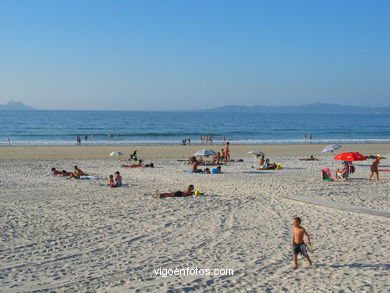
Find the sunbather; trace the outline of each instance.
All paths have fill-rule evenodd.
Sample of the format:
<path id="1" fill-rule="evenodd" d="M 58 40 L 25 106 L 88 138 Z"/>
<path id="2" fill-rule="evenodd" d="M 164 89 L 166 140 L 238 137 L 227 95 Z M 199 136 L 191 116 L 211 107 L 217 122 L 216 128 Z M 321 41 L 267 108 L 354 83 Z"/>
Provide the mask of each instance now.
<path id="1" fill-rule="evenodd" d="M 66 170 L 62 170 L 61 172 L 62 173 L 57 176 L 63 177 L 67 177 L 71 175 L 71 172 L 67 172 Z"/>
<path id="2" fill-rule="evenodd" d="M 221 166 L 217 166 L 219 167 L 214 168 L 211 170 L 211 174 L 220 174 L 221 172 Z"/>
<path id="3" fill-rule="evenodd" d="M 194 194 L 194 187 L 193 185 L 189 185 L 189 187 L 183 191 L 178 191 L 171 193 L 167 193 L 155 194 L 152 196 L 160 198 L 173 197 L 181 197 L 190 196 Z"/>
<path id="4" fill-rule="evenodd" d="M 76 178 L 76 179 L 80 179 L 80 176 L 86 176 L 87 174 L 85 173 L 76 166 L 74 166 L 74 170 L 67 179 Z"/>
<path id="5" fill-rule="evenodd" d="M 308 158 L 299 159 L 302 161 L 319 161 L 319 159 L 313 157 L 313 155 L 312 155 Z"/>
<path id="6" fill-rule="evenodd" d="M 122 167 L 143 167 L 144 165 L 142 162 L 142 160 L 139 160 L 138 163 L 134 164 L 126 165 L 122 165 Z"/>
<path id="7" fill-rule="evenodd" d="M 198 162 L 196 161 L 194 162 L 193 162 L 191 167 L 191 171 L 196 173 L 203 172 L 203 170 L 199 169 L 198 168 Z"/>
<path id="8" fill-rule="evenodd" d="M 118 171 L 114 173 L 115 175 L 114 181 L 115 185 L 119 187 L 120 186 L 122 186 L 122 176 L 121 176 L 119 171 Z"/>
<path id="9" fill-rule="evenodd" d="M 55 176 L 62 174 L 61 173 L 61 171 L 55 170 L 57 169 L 53 167 L 52 169 L 51 167 L 51 174 Z"/>

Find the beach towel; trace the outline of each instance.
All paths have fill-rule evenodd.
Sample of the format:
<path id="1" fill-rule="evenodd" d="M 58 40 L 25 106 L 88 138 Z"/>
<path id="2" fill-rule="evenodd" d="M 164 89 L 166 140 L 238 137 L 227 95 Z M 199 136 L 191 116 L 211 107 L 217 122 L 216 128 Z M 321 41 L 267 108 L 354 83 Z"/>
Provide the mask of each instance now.
<path id="1" fill-rule="evenodd" d="M 99 180 L 100 178 L 96 176 L 88 176 L 84 175 L 86 176 L 78 176 L 80 177 L 76 179 L 80 180 Z"/>
<path id="2" fill-rule="evenodd" d="M 331 172 L 329 168 L 323 168 L 321 171 L 321 173 L 323 181 L 333 181 L 333 179 L 331 175 Z"/>
<path id="3" fill-rule="evenodd" d="M 377 171 L 386 171 L 390 172 L 390 169 L 380 169 Z"/>
<path id="4" fill-rule="evenodd" d="M 206 174 L 208 173 L 198 172 L 188 171 L 184 171 L 182 172 L 187 173 L 200 174 Z"/>
<path id="5" fill-rule="evenodd" d="M 126 166 L 128 167 L 123 167 L 126 168 L 149 168 L 146 166 Z"/>

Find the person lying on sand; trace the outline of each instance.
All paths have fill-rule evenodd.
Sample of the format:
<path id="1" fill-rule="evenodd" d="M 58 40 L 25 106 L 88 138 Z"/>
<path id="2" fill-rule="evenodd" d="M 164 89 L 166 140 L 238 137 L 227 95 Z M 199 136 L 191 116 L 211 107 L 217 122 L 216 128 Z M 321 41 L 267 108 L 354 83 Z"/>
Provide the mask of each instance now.
<path id="1" fill-rule="evenodd" d="M 74 166 L 74 170 L 67 179 L 69 179 L 73 178 L 80 179 L 80 176 L 87 176 L 87 174 L 85 173 L 76 166 Z"/>
<path id="2" fill-rule="evenodd" d="M 152 196 L 160 198 L 173 197 L 182 197 L 194 195 L 194 185 L 189 185 L 189 187 L 183 191 L 178 191 L 171 193 L 167 193 L 155 194 Z"/>
<path id="3" fill-rule="evenodd" d="M 308 158 L 299 159 L 302 161 L 319 161 L 319 159 L 313 157 L 313 155 L 312 155 Z"/>
<path id="4" fill-rule="evenodd" d="M 60 175 L 57 176 L 63 177 L 67 177 L 71 175 L 71 172 L 67 172 L 66 170 L 62 170 Z"/>
<path id="5" fill-rule="evenodd" d="M 122 165 L 122 167 L 128 168 L 143 167 L 152 167 L 152 168 L 154 167 L 154 163 L 145 164 L 144 165 L 142 160 L 139 160 L 137 164 L 125 165 L 127 164 Z"/>
<path id="6" fill-rule="evenodd" d="M 221 170 L 221 166 L 217 166 L 219 167 L 214 168 L 211 170 L 211 174 L 218 174 L 222 173 Z"/>
<path id="7" fill-rule="evenodd" d="M 51 173 L 50 171 L 51 175 L 57 176 L 61 174 L 61 171 L 55 170 L 57 169 L 53 167 L 52 169 L 51 167 Z"/>
<path id="8" fill-rule="evenodd" d="M 293 262 L 294 264 L 292 268 L 294 269 L 298 267 L 298 254 L 301 253 L 308 261 L 311 266 L 312 262 L 307 252 L 306 244 L 305 244 L 304 240 L 304 236 L 306 236 L 308 244 L 311 244 L 310 238 L 308 234 L 305 229 L 301 226 L 301 219 L 298 217 L 294 217 L 292 221 L 293 227 L 292 240 L 291 244 L 293 252 Z"/>

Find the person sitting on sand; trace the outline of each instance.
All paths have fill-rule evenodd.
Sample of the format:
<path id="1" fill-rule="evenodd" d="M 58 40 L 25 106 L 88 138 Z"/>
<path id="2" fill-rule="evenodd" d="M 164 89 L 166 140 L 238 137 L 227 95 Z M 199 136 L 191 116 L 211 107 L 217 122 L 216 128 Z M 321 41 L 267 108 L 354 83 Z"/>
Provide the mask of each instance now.
<path id="1" fill-rule="evenodd" d="M 57 169 L 53 167 L 52 169 L 51 167 L 51 174 L 55 176 L 57 176 L 61 174 L 61 171 L 55 170 Z"/>
<path id="2" fill-rule="evenodd" d="M 319 161 L 319 159 L 313 157 L 315 156 L 312 155 L 308 158 L 299 159 L 302 161 Z"/>
<path id="3" fill-rule="evenodd" d="M 263 154 L 260 158 L 259 163 L 259 168 L 260 168 L 264 165 L 265 161 L 264 159 L 264 155 Z"/>
<path id="4" fill-rule="evenodd" d="M 138 161 L 137 154 L 137 150 L 134 150 L 133 154 L 131 154 L 128 160 L 131 161 Z"/>
<path id="5" fill-rule="evenodd" d="M 116 187 L 114 180 L 114 179 L 113 175 L 109 175 L 109 179 L 107 180 L 106 185 L 110 187 Z"/>
<path id="6" fill-rule="evenodd" d="M 340 178 L 344 181 L 350 180 L 349 179 L 349 166 L 347 162 L 345 162 L 344 167 L 343 169 L 336 169 L 336 178 Z"/>
<path id="7" fill-rule="evenodd" d="M 264 164 L 258 168 L 256 169 L 259 170 L 266 170 L 275 169 L 277 168 L 277 164 L 275 163 L 270 163 L 270 160 L 268 159 L 266 159 Z"/>
<path id="8" fill-rule="evenodd" d="M 198 165 L 199 165 L 197 161 L 196 161 L 192 163 L 191 167 L 191 171 L 196 173 L 200 172 L 204 172 L 200 169 L 198 169 Z"/>
<path id="9" fill-rule="evenodd" d="M 190 196 L 194 194 L 194 187 L 193 185 L 189 185 L 189 187 L 183 191 L 178 191 L 171 193 L 164 193 L 152 195 L 155 197 L 161 198 L 172 197 L 181 197 Z"/>
<path id="10" fill-rule="evenodd" d="M 375 172 L 376 175 L 377 181 L 378 182 L 380 182 L 379 179 L 378 165 L 380 164 L 380 161 L 382 157 L 381 155 L 377 155 L 375 160 L 372 164 L 370 168 L 371 173 L 368 180 L 370 183 L 372 178 Z"/>
<path id="11" fill-rule="evenodd" d="M 117 171 L 113 174 L 115 174 L 114 182 L 117 187 L 122 186 L 122 176 L 121 176 L 119 171 Z"/>
<path id="12" fill-rule="evenodd" d="M 85 173 L 76 166 L 74 166 L 74 170 L 67 179 L 75 178 L 76 179 L 80 179 L 80 176 L 86 176 L 87 174 Z"/>

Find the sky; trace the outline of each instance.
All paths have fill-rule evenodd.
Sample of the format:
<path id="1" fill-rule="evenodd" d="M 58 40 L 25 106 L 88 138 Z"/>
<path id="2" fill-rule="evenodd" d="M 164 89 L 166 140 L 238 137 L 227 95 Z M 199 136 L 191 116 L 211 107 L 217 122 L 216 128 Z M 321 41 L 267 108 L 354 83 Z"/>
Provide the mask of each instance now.
<path id="1" fill-rule="evenodd" d="M 39 109 L 103 110 L 190 110 L 211 108 L 226 105 L 266 105 L 270 106 L 297 105 L 319 102 L 371 106 L 390 106 L 390 1 L 365 0 L 287 1 L 172 0 L 105 1 L 101 0 L 32 1 L 0 0 L 0 105 L 14 99 Z"/>

